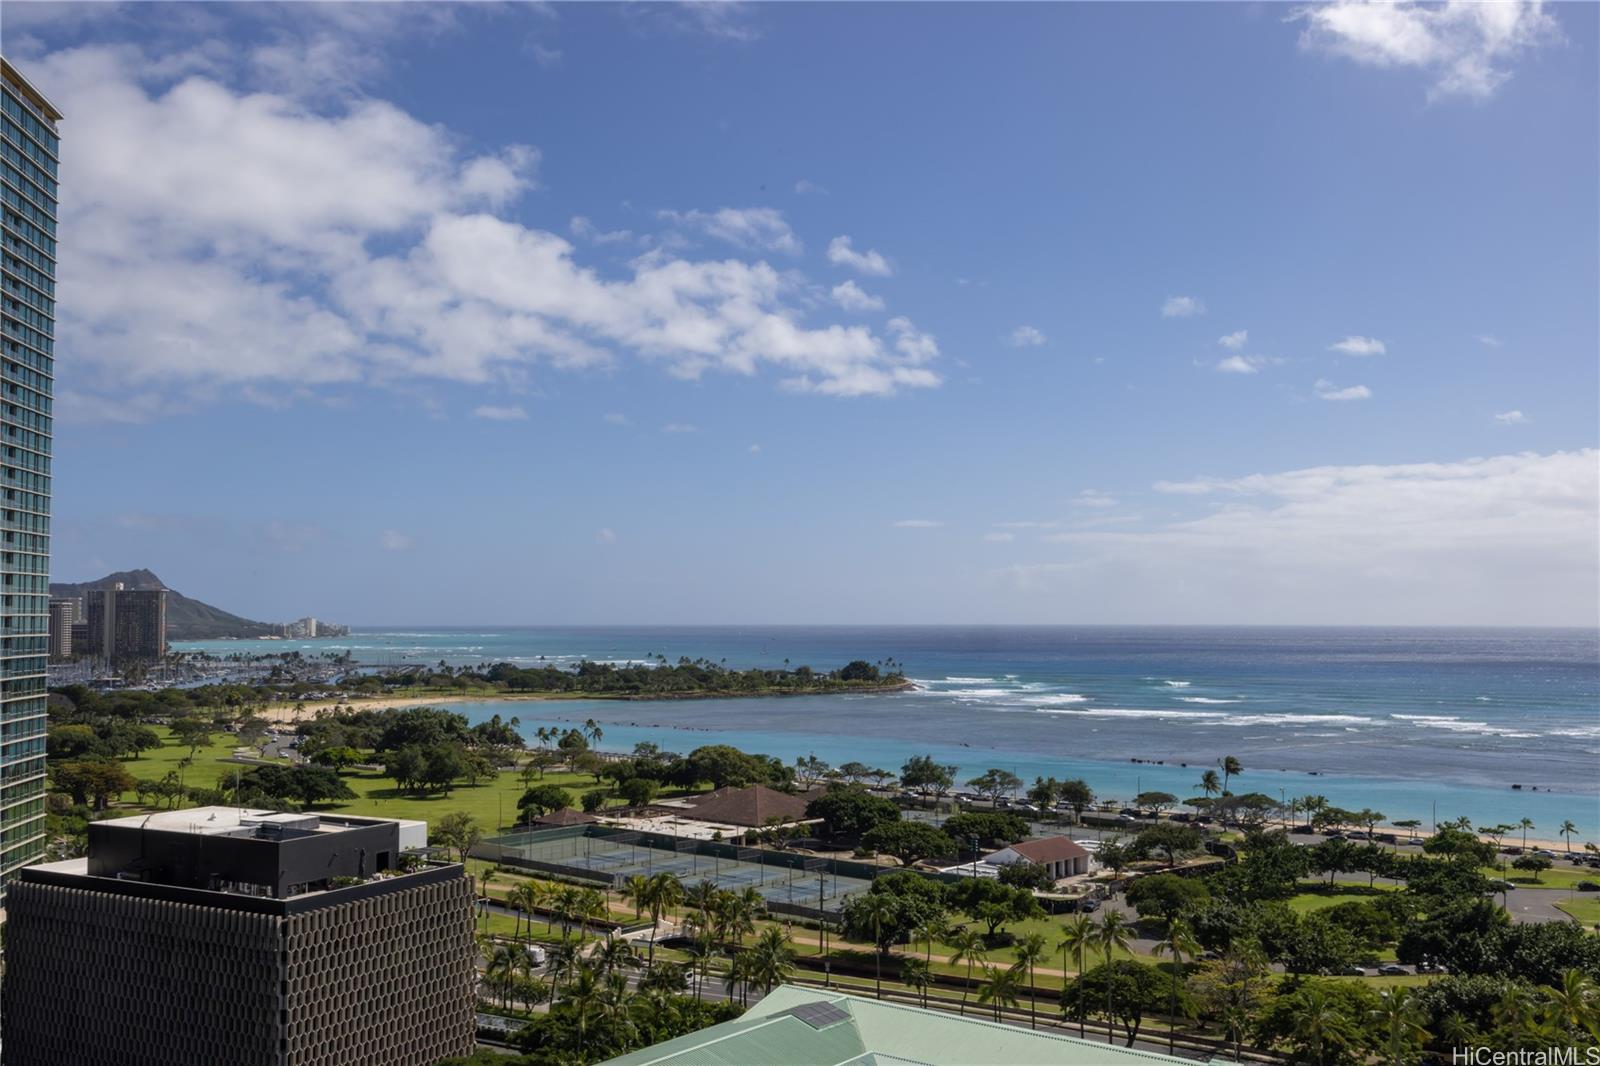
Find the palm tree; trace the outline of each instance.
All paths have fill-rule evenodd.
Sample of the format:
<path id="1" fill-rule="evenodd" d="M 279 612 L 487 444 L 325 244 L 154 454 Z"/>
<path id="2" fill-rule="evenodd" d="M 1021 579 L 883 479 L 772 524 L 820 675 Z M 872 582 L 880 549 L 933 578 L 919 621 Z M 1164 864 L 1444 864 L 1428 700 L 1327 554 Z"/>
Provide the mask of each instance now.
<path id="1" fill-rule="evenodd" d="M 708 879 L 704 879 L 684 891 L 684 903 L 698 914 L 697 928 L 707 928 L 711 923 L 711 912 L 717 903 L 720 891 L 714 882 Z"/>
<path id="2" fill-rule="evenodd" d="M 736 988 L 740 991 L 739 1001 L 741 1005 L 748 1005 L 748 989 L 753 980 L 753 951 L 737 951 L 731 958 L 729 968 L 724 978 L 725 988 L 732 1002 Z"/>
<path id="3" fill-rule="evenodd" d="M 931 968 L 931 956 L 934 943 L 943 939 L 949 932 L 948 922 L 943 915 L 934 915 L 926 920 L 913 931 L 913 939 L 923 941 L 926 948 L 925 960 Z"/>
<path id="4" fill-rule="evenodd" d="M 1050 949 L 1047 940 L 1042 934 L 1035 932 L 1023 936 L 1015 945 L 1014 950 L 1018 967 L 1025 969 L 1028 978 L 1030 1007 L 1030 1028 L 1036 1028 L 1037 992 L 1034 981 L 1034 973 L 1037 963 L 1047 957 Z"/>
<path id="5" fill-rule="evenodd" d="M 645 903 L 652 918 L 652 933 L 648 956 L 647 966 L 653 969 L 653 957 L 661 919 L 664 913 L 670 913 L 671 909 L 683 901 L 685 894 L 681 880 L 675 874 L 664 872 L 650 877 L 650 888 Z"/>
<path id="6" fill-rule="evenodd" d="M 604 900 L 599 891 L 594 889 L 580 889 L 573 899 L 571 917 L 578 918 L 580 925 L 580 946 L 586 939 L 588 924 L 592 921 L 604 918 L 607 912 Z"/>
<path id="7" fill-rule="evenodd" d="M 965 962 L 967 966 L 967 979 L 964 986 L 960 1012 L 964 1017 L 964 1008 L 972 981 L 973 966 L 987 957 L 987 945 L 983 935 L 974 929 L 963 927 L 952 936 L 949 943 L 955 950 L 948 961 L 952 966 Z"/>
<path id="8" fill-rule="evenodd" d="M 1563 821 L 1559 831 L 1560 835 L 1565 838 L 1566 847 L 1566 851 L 1570 856 L 1571 850 L 1571 836 L 1578 831 L 1578 827 L 1569 819 Z"/>
<path id="9" fill-rule="evenodd" d="M 563 934 L 562 939 L 564 943 L 570 930 L 568 920 L 572 913 L 580 890 L 574 886 L 562 885 L 552 885 L 550 893 L 546 901 L 548 910 L 552 916 L 563 921 Z"/>
<path id="10" fill-rule="evenodd" d="M 886 893 L 868 893 L 861 904 L 864 919 L 870 923 L 873 929 L 875 952 L 875 978 L 877 998 L 881 999 L 881 965 L 885 947 L 883 940 L 883 923 L 892 920 L 898 910 L 895 900 Z"/>
<path id="11" fill-rule="evenodd" d="M 911 956 L 902 959 L 900 976 L 903 983 L 920 993 L 923 1007 L 927 1008 L 928 996 L 928 989 L 934 981 L 930 963 Z"/>
<path id="12" fill-rule="evenodd" d="M 1198 786 L 1204 795 L 1208 798 L 1223 791 L 1223 786 L 1215 769 L 1208 769 L 1203 774 Z"/>
<path id="13" fill-rule="evenodd" d="M 1421 1020 L 1423 1016 L 1409 990 L 1404 988 L 1392 988 L 1381 992 L 1379 1006 L 1369 1011 L 1369 1017 L 1376 1022 L 1385 1038 L 1390 1066 L 1401 1066 L 1411 1060 L 1406 1046 L 1424 1043 L 1429 1035 Z"/>
<path id="14" fill-rule="evenodd" d="M 609 975 L 621 971 L 636 961 L 635 951 L 631 942 L 619 936 L 614 936 L 606 939 L 593 954 L 592 958 L 604 974 Z"/>
<path id="15" fill-rule="evenodd" d="M 792 939 L 786 931 L 776 926 L 767 926 L 749 951 L 753 956 L 753 978 L 763 986 L 763 993 L 770 993 L 774 986 L 787 980 L 793 974 L 795 953 L 792 944 Z"/>
<path id="16" fill-rule="evenodd" d="M 1555 987 L 1545 986 L 1541 989 L 1549 1001 L 1555 1021 L 1561 1026 L 1582 1028 L 1600 1042 L 1600 987 L 1582 971 L 1570 969 L 1563 973 L 1561 985 Z"/>
<path id="17" fill-rule="evenodd" d="M 986 967 L 986 979 L 979 992 L 979 1002 L 992 1004 L 995 1022 L 1001 1021 L 1001 1011 L 1003 1006 L 1018 1007 L 1022 972 L 1019 965 L 1003 970 L 996 967 Z"/>
<path id="18" fill-rule="evenodd" d="M 1108 1043 L 1114 1042 L 1114 1024 L 1113 1001 L 1114 976 L 1112 967 L 1113 955 L 1116 949 L 1127 950 L 1133 939 L 1134 932 L 1132 924 L 1119 912 L 1107 909 L 1103 914 L 1102 922 L 1095 930 L 1095 944 L 1104 951 L 1105 969 Z"/>
<path id="19" fill-rule="evenodd" d="M 1239 760 L 1234 755 L 1225 757 L 1218 762 L 1223 771 L 1222 791 L 1226 795 L 1231 777 L 1242 774 L 1243 768 Z"/>
<path id="20" fill-rule="evenodd" d="M 1529 818 L 1524 815 L 1517 824 L 1522 830 L 1522 848 L 1526 852 L 1527 844 L 1527 833 L 1529 829 L 1535 828 L 1535 823 Z"/>
<path id="21" fill-rule="evenodd" d="M 580 964 L 564 998 L 571 1006 L 578 1025 L 578 1047 L 585 1047 L 585 1031 L 589 1017 L 600 1007 L 605 990 L 597 970 L 591 966 Z"/>
<path id="22" fill-rule="evenodd" d="M 484 977 L 486 984 L 499 992 L 502 1007 L 508 1005 L 510 988 L 514 981 L 517 964 L 515 956 L 517 951 L 511 945 L 498 944 L 493 947 L 486 961 Z"/>
<path id="23" fill-rule="evenodd" d="M 1080 913 L 1065 922 L 1059 947 L 1063 954 L 1063 972 L 1067 969 L 1067 957 L 1070 952 L 1076 955 L 1078 979 L 1078 1009 L 1080 1024 L 1080 1039 L 1086 1035 L 1086 1019 L 1082 1001 L 1084 989 L 1083 981 L 1084 957 L 1087 950 L 1096 944 L 1095 925 L 1086 914 Z"/>
<path id="24" fill-rule="evenodd" d="M 1336 1052 L 1350 1045 L 1359 1035 L 1358 1030 L 1334 1001 L 1330 1000 L 1322 990 L 1314 986 L 1307 986 L 1300 994 L 1301 1003 L 1292 1020 L 1294 1037 L 1310 1052 L 1310 1062 L 1316 1066 L 1325 1066 L 1330 1060 L 1328 1052 Z"/>
<path id="25" fill-rule="evenodd" d="M 1155 945 L 1154 954 L 1159 956 L 1170 953 L 1174 962 L 1169 985 L 1170 990 L 1168 1027 L 1169 1031 L 1169 1055 L 1175 1055 L 1175 1034 L 1178 1022 L 1177 1002 L 1179 986 L 1183 979 L 1183 956 L 1192 958 L 1199 954 L 1201 948 L 1189 924 L 1183 918 L 1173 918 L 1168 923 L 1163 940 Z"/>
<path id="26" fill-rule="evenodd" d="M 636 919 L 641 918 L 643 911 L 648 899 L 650 879 L 644 875 L 635 874 L 626 879 L 619 893 L 622 900 L 632 902 L 634 906 Z"/>

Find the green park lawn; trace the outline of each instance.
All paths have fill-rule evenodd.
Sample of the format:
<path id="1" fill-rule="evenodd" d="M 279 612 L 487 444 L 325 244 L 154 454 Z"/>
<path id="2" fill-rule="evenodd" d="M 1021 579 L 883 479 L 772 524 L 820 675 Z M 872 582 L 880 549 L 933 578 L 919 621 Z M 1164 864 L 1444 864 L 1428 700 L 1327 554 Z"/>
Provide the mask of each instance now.
<path id="1" fill-rule="evenodd" d="M 1518 870 L 1508 862 L 1504 871 L 1497 867 L 1485 867 L 1482 871 L 1487 878 L 1507 880 L 1521 887 L 1572 890 L 1579 881 L 1600 881 L 1600 872 L 1590 868 L 1559 865 L 1541 872 L 1536 882 L 1529 872 Z"/>
<path id="2" fill-rule="evenodd" d="M 1370 889 L 1365 886 L 1340 883 L 1332 885 L 1302 882 L 1301 887 L 1302 891 L 1286 900 L 1292 911 L 1302 915 L 1347 903 L 1365 901 L 1380 893 L 1394 890 L 1398 886 L 1380 885 Z"/>
<path id="3" fill-rule="evenodd" d="M 435 824 L 443 815 L 465 810 L 490 834 L 499 826 L 512 826 L 518 814 L 516 803 L 526 789 L 519 774 L 507 771 L 473 786 L 458 784 L 447 793 L 399 794 L 393 780 L 375 772 L 350 770 L 340 776 L 357 795 L 357 799 L 319 806 L 317 810 L 423 820 Z M 197 749 L 192 765 L 182 772 L 188 787 L 215 787 L 222 777 L 249 771 L 251 764 L 230 762 L 234 749 L 231 737 L 219 734 L 213 747 Z M 173 741 L 169 731 L 161 730 L 167 740 L 162 748 L 149 750 L 122 764 L 137 779 L 158 779 L 178 768 L 179 761 L 189 757 L 189 749 Z M 552 771 L 534 782 L 556 784 L 570 791 L 575 804 L 584 792 L 596 787 L 592 776 Z M 124 803 L 133 804 L 136 798 L 130 791 L 123 796 Z"/>
<path id="4" fill-rule="evenodd" d="M 1587 926 L 1600 925 L 1600 900 L 1595 893 L 1588 896 L 1576 896 L 1570 899 L 1556 902 L 1556 906 L 1579 922 Z"/>

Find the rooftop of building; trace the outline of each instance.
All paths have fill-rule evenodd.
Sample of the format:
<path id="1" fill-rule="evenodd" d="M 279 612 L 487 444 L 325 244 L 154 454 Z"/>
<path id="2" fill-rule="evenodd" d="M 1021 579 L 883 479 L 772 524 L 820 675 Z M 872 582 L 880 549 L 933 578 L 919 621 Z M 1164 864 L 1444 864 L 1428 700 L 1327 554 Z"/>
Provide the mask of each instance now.
<path id="1" fill-rule="evenodd" d="M 59 110 L 8 61 L 0 56 L 0 74 L 19 96 L 25 100 L 51 125 L 63 118 Z"/>
<path id="2" fill-rule="evenodd" d="M 821 794 L 820 790 L 795 794 L 781 792 L 762 785 L 754 785 L 742 788 L 723 788 L 703 796 L 687 798 L 683 803 L 696 819 L 748 827 L 760 827 L 783 822 L 793 822 L 805 819 L 807 806 L 810 800 Z"/>
<path id="3" fill-rule="evenodd" d="M 1009 849 L 1031 862 L 1040 864 L 1089 857 L 1089 852 L 1071 839 L 1063 836 L 1054 836 L 1023 841 L 1010 845 Z"/>
<path id="4" fill-rule="evenodd" d="M 997 1062 L 1015 1066 L 1132 1066 L 1136 1064 L 1175 1064 L 1189 1061 L 1155 1053 L 835 992 L 782 984 L 740 1018 L 609 1060 L 606 1066 L 991 1066 Z"/>
<path id="5" fill-rule="evenodd" d="M 288 813 L 237 807 L 214 806 L 157 812 L 91 822 L 88 827 L 88 853 L 82 858 L 30 867 L 22 878 L 134 894 L 153 895 L 223 906 L 240 897 L 278 904 L 356 886 L 367 886 L 434 867 L 452 866 L 459 875 L 460 865 L 428 862 L 421 850 L 427 846 L 427 823 L 412 820 L 336 814 Z"/>
<path id="6" fill-rule="evenodd" d="M 279 840 L 314 834 L 334 834 L 381 824 L 392 824 L 403 827 L 421 827 L 425 835 L 426 822 L 370 816 L 331 815 L 314 813 L 291 813 L 230 806 L 208 806 L 157 812 L 96 821 L 95 826 L 144 831 L 172 832 Z"/>

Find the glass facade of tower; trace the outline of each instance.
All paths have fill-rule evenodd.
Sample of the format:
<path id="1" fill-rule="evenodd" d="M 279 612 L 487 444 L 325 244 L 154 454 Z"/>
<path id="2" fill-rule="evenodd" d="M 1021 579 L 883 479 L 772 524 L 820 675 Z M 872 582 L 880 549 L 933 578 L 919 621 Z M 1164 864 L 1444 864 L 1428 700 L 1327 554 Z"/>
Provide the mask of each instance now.
<path id="1" fill-rule="evenodd" d="M 45 848 L 46 667 L 48 651 L 49 524 L 58 153 L 57 112 L 8 62 L 0 61 L 0 216 L 0 448 L 0 487 L 5 495 L 0 502 L 0 907 L 5 886 L 17 868 L 39 859 Z"/>

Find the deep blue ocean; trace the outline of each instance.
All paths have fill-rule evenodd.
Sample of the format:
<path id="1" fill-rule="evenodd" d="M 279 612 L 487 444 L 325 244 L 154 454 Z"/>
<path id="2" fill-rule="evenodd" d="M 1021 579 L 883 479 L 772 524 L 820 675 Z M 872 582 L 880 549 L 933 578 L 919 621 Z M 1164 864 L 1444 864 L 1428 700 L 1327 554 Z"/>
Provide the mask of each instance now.
<path id="1" fill-rule="evenodd" d="M 363 663 L 639 661 L 657 654 L 724 661 L 731 667 L 801 665 L 830 670 L 852 659 L 895 660 L 918 685 L 914 693 L 765 699 L 457 705 L 472 717 L 519 714 L 525 734 L 542 724 L 593 717 L 606 727 L 602 747 L 624 749 L 646 739 L 676 752 L 717 741 L 790 759 L 812 753 L 835 764 L 853 759 L 894 770 L 911 754 L 932 753 L 972 776 L 993 765 L 1032 776 L 1083 777 L 1104 797 L 1128 798 L 1141 788 L 1193 796 L 1201 772 L 1226 754 L 1239 757 L 1247 773 L 1233 788 L 1292 797 L 1318 793 L 1341 807 L 1373 807 L 1392 819 L 1470 816 L 1478 824 L 1533 818 L 1537 835 L 1552 837 L 1564 818 L 1578 823 L 1582 839 L 1600 839 L 1600 630 L 1546 629 L 1117 627 L 429 627 L 357 630 L 350 638 L 309 641 L 210 641 L 177 646 L 216 653 L 350 650 Z"/>

